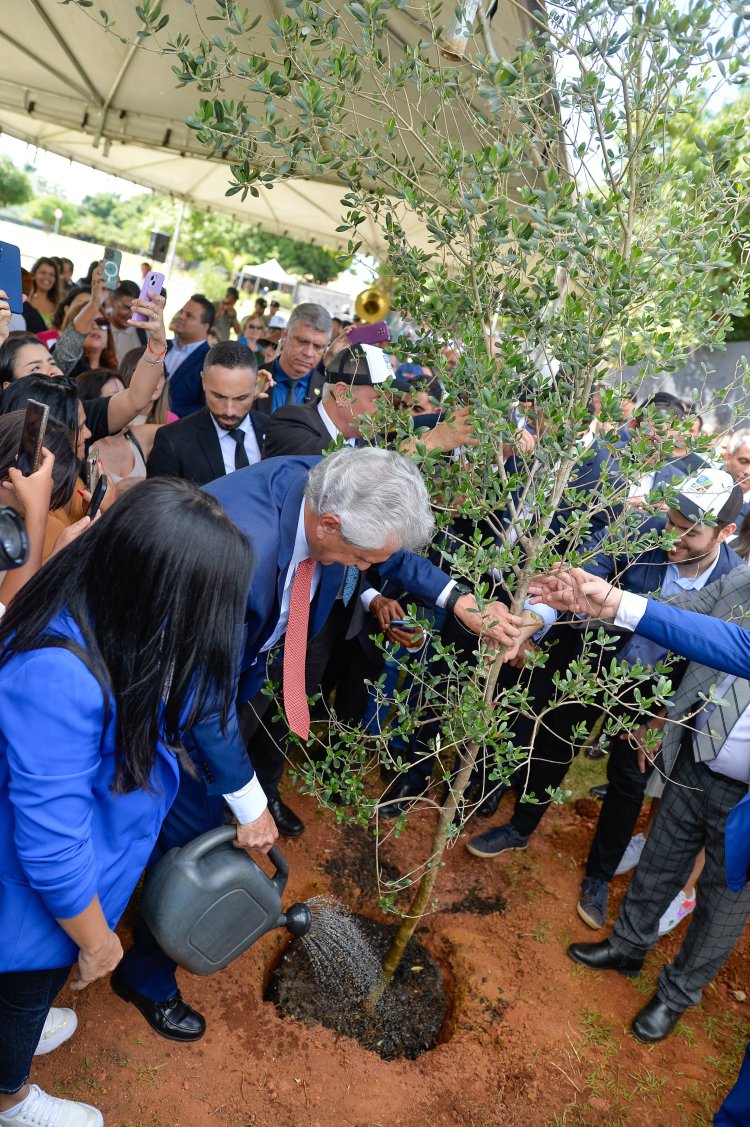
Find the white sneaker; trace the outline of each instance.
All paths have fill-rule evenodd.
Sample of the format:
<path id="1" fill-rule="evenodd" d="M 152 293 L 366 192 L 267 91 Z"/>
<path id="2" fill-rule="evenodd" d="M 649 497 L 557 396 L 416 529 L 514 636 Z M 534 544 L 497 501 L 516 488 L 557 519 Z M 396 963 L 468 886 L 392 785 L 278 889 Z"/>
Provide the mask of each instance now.
<path id="1" fill-rule="evenodd" d="M 696 905 L 696 900 L 694 895 L 691 899 L 687 897 L 684 890 L 681 890 L 674 899 L 660 919 L 659 928 L 659 936 L 663 936 L 673 929 L 683 919 L 693 911 Z"/>
<path id="2" fill-rule="evenodd" d="M 22 1103 L 20 1109 L 12 1117 L 0 1112 L 0 1127 L 104 1127 L 104 1121 L 100 1111 L 86 1104 L 57 1098 L 43 1092 L 36 1084 L 31 1084 L 29 1095 Z"/>
<path id="3" fill-rule="evenodd" d="M 77 1027 L 78 1021 L 76 1013 L 72 1009 L 51 1007 L 46 1020 L 39 1043 L 33 1055 L 43 1055 L 53 1051 L 73 1035 Z"/>
<path id="4" fill-rule="evenodd" d="M 621 875 L 630 871 L 638 865 L 646 840 L 644 834 L 638 833 L 631 837 L 619 864 L 616 869 L 614 875 L 616 876 Z"/>

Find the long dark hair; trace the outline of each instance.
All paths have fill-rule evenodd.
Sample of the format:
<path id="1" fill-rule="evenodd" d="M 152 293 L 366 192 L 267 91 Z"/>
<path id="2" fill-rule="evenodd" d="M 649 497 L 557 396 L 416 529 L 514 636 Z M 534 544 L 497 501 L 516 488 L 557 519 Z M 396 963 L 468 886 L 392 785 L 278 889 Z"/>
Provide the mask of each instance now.
<path id="1" fill-rule="evenodd" d="M 53 304 L 57 305 L 62 297 L 63 286 L 59 261 L 50 257 L 40 257 L 33 265 L 30 271 L 33 281 L 32 297 L 36 291 L 35 274 L 42 265 L 46 265 L 52 267 L 55 272 L 55 282 L 53 287 L 49 294 L 50 299 Z"/>
<path id="2" fill-rule="evenodd" d="M 50 511 L 63 508 L 70 500 L 77 483 L 80 464 L 73 450 L 68 429 L 54 417 L 49 417 L 44 442 L 44 446 L 51 451 L 55 458 L 52 474 L 53 485 L 50 506 Z M 18 452 L 25 418 L 25 411 L 20 410 L 0 415 L 0 482 L 8 479 L 8 470 L 16 465 L 16 456 Z"/>
<path id="3" fill-rule="evenodd" d="M 0 415 L 26 408 L 29 399 L 33 399 L 49 406 L 50 414 L 68 429 L 74 451 L 77 447 L 79 431 L 79 401 L 76 381 L 70 378 L 35 375 L 16 380 L 5 389 L 0 404 Z"/>
<path id="4" fill-rule="evenodd" d="M 117 712 L 115 792 L 128 792 L 149 785 L 158 739 L 180 749 L 181 735 L 205 711 L 219 712 L 224 730 L 233 699 L 246 602 L 252 568 L 249 542 L 214 499 L 186 480 L 152 478 L 132 488 L 88 530 L 46 564 L 13 600 L 0 624 L 0 669 L 16 654 L 53 646 L 69 649 L 82 659 L 99 683 L 108 705 L 113 696 Z M 56 617 L 68 615 L 83 635 L 83 647 L 70 639 Z"/>

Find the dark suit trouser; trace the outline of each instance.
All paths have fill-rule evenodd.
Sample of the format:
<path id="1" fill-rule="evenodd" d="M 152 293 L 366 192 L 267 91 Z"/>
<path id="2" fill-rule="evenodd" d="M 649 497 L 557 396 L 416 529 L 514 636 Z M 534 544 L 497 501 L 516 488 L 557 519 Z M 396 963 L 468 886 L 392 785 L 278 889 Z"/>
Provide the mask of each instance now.
<path id="1" fill-rule="evenodd" d="M 727 816 L 734 805 L 747 793 L 747 786 L 716 774 L 694 760 L 688 731 L 660 804 L 658 814 L 614 926 L 610 941 L 618 952 L 634 956 L 644 955 L 657 940 L 660 918 L 688 878 L 699 850 L 705 846 L 706 864 L 697 884 L 697 904 L 675 962 L 662 966 L 657 988 L 657 996 L 676 1011 L 700 1002 L 703 988 L 712 980 L 733 949 L 743 931 L 750 912 L 750 884 L 737 894 L 729 889 L 726 879 L 724 837 Z"/>
<path id="2" fill-rule="evenodd" d="M 555 792 L 561 785 L 580 747 L 571 738 L 575 726 L 583 722 L 590 726 L 597 716 L 597 708 L 592 705 L 565 699 L 564 693 L 554 687 L 553 679 L 556 672 L 563 672 L 581 652 L 581 634 L 573 629 L 563 627 L 550 631 L 548 636 L 555 643 L 550 645 L 546 665 L 538 669 L 517 671 L 506 667 L 501 675 L 500 686 L 517 683 L 527 687 L 533 701 L 531 706 L 532 716 L 507 714 L 507 719 L 514 733 L 514 742 L 519 749 L 527 749 L 527 760 L 516 769 L 511 782 L 517 794 L 511 825 L 525 838 L 535 831 L 548 809 L 551 801 L 549 791 Z M 549 703 L 560 700 L 554 708 L 543 716 L 537 728 L 536 718 Z M 535 802 L 525 801 L 525 796 L 533 796 Z"/>
<path id="3" fill-rule="evenodd" d="M 642 774 L 639 770 L 636 750 L 624 739 L 617 738 L 612 741 L 607 760 L 608 789 L 603 802 L 586 865 L 586 874 L 609 883 L 612 879 L 634 831 L 643 802 L 646 786 L 654 768 L 649 766 Z"/>
<path id="4" fill-rule="evenodd" d="M 746 1127 L 750 1122 L 750 1045 L 748 1045 L 743 1060 L 737 1080 L 716 1114 L 713 1120 L 714 1127 Z"/>

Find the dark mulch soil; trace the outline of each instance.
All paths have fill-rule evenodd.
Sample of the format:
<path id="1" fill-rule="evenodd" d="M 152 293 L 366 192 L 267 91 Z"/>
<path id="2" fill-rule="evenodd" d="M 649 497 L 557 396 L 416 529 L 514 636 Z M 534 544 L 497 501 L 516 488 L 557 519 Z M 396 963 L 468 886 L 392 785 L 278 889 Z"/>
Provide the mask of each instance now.
<path id="1" fill-rule="evenodd" d="M 484 896 L 474 887 L 459 900 L 443 907 L 443 911 L 450 914 L 461 913 L 468 913 L 483 916 L 494 914 L 502 914 L 506 911 L 507 901 L 503 895 Z"/>
<path id="2" fill-rule="evenodd" d="M 312 1025 L 321 1024 L 338 1033 L 355 1039 L 365 1048 L 388 1060 L 403 1057 L 413 1059 L 435 1046 L 447 1012 L 446 991 L 440 965 L 413 936 L 393 980 L 374 1014 L 365 1010 L 361 999 L 344 990 L 333 989 L 331 983 L 321 982 L 315 976 L 307 949 L 302 941 L 296 940 L 289 945 L 269 981 L 263 1000 L 274 1002 L 282 1013 Z M 385 957 L 397 928 L 358 916 L 357 920 L 380 960 Z"/>
<path id="3" fill-rule="evenodd" d="M 330 879 L 331 892 L 351 905 L 355 899 L 361 904 L 372 905 L 377 895 L 378 885 L 373 833 L 354 823 L 350 823 L 341 828 L 341 843 L 339 848 L 324 861 L 323 870 Z M 380 872 L 382 881 L 399 881 L 401 874 L 397 867 L 384 859 L 381 852 L 379 859 Z M 358 890 L 361 895 L 352 897 L 353 890 Z"/>

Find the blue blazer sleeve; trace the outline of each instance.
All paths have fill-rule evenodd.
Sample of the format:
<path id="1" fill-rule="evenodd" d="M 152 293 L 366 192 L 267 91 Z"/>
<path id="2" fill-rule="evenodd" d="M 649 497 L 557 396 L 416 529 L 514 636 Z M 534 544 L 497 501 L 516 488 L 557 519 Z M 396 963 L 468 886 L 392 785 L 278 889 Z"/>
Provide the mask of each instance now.
<path id="1" fill-rule="evenodd" d="M 100 686 L 78 657 L 63 648 L 37 650 L 9 663 L 0 691 L 0 725 L 7 747 L 10 798 L 15 820 L 14 842 L 20 864 L 31 887 L 37 891 L 51 915 L 60 920 L 82 913 L 97 894 L 97 864 L 93 854 L 91 830 L 95 801 L 93 786 L 102 761 L 101 750 L 105 724 L 105 702 Z M 48 694 L 52 685 L 56 694 L 51 708 Z"/>
<path id="2" fill-rule="evenodd" d="M 640 622 L 636 632 L 645 637 L 662 644 L 672 651 L 714 669 L 745 678 L 750 678 L 750 632 L 735 624 L 722 621 L 711 616 L 679 609 L 675 607 L 649 599 L 646 612 Z"/>
<path id="3" fill-rule="evenodd" d="M 421 556 L 409 551 L 402 551 L 394 554 L 378 566 L 381 579 L 397 582 L 405 590 L 431 604 L 436 604 L 439 596 L 451 580 L 451 576 L 438 568 Z"/>
<path id="4" fill-rule="evenodd" d="M 205 713 L 183 737 L 184 744 L 203 777 L 208 793 L 212 795 L 232 793 L 242 788 L 252 779 L 254 772 L 240 733 L 236 708 L 233 704 L 229 714 L 226 735 L 222 732 L 219 712 Z"/>

